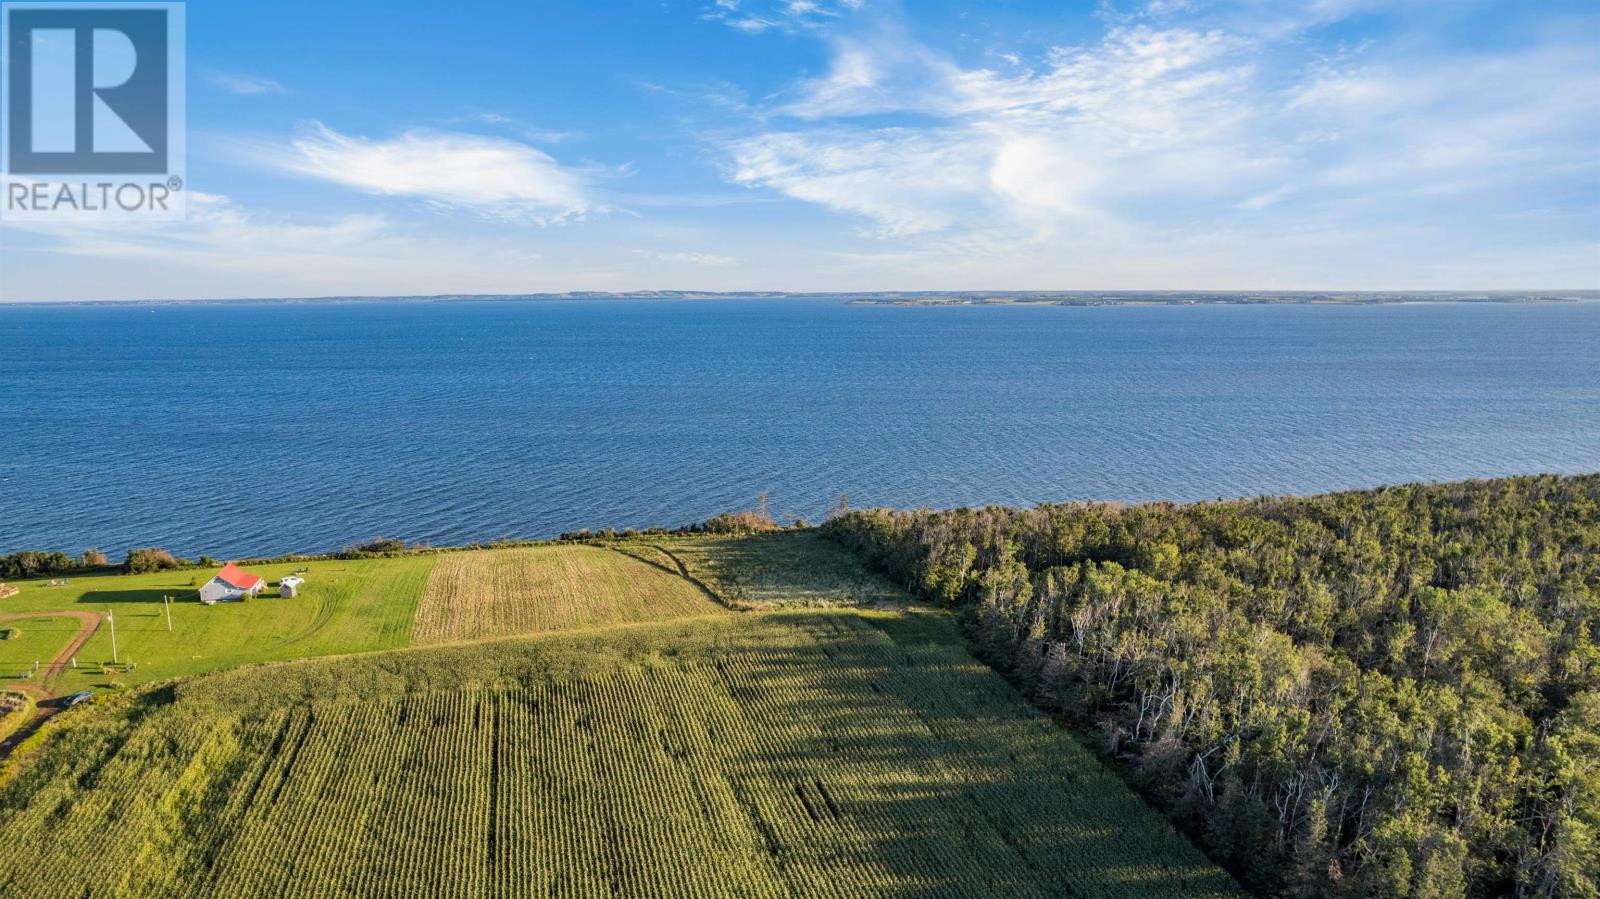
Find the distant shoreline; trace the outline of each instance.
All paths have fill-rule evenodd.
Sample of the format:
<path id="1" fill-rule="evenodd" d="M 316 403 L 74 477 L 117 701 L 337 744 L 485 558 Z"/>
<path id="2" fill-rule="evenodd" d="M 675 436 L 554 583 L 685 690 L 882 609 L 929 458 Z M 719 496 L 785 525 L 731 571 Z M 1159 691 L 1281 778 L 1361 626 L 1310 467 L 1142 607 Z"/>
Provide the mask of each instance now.
<path id="1" fill-rule="evenodd" d="M 849 305 L 917 307 L 1046 305 L 1086 307 L 1109 306 L 1233 305 L 1380 305 L 1414 303 L 1482 303 L 1505 304 L 1600 302 L 1600 290 L 1396 291 L 895 291 L 786 292 L 766 291 L 736 292 L 687 291 L 581 292 L 510 294 L 456 294 L 397 296 L 353 296 L 108 300 L 30 300 L 0 301 L 0 306 L 48 306 L 52 307 L 253 304 L 427 303 L 474 302 L 620 300 L 658 299 L 672 300 L 843 299 Z"/>
<path id="2" fill-rule="evenodd" d="M 1021 297 L 986 295 L 940 297 L 923 296 L 890 298 L 866 297 L 849 300 L 852 305 L 915 307 L 989 306 L 1071 306 L 1075 307 L 1130 306 L 1269 305 L 1323 305 L 1356 306 L 1435 303 L 1525 304 L 1592 302 L 1600 299 L 1600 291 L 1575 291 L 1571 292 L 1451 293 L 1306 293 L 1180 293 L 1169 295 L 1125 295 L 1119 294 L 1063 295 L 1055 294 Z"/>

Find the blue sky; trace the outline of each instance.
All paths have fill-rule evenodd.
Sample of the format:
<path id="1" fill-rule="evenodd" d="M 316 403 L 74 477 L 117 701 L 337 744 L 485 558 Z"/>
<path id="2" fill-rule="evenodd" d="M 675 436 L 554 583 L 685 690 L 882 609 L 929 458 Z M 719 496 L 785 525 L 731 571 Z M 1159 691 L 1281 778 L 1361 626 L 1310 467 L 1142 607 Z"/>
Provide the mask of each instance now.
<path id="1" fill-rule="evenodd" d="M 873 0 L 721 0 L 620 3 L 189 2 L 188 11 L 190 219 L 177 224 L 0 227 L 0 298 L 16 300 L 692 289 L 1600 288 L 1600 8 L 1591 2 L 1165 0 L 1085 2 L 896 3 Z"/>

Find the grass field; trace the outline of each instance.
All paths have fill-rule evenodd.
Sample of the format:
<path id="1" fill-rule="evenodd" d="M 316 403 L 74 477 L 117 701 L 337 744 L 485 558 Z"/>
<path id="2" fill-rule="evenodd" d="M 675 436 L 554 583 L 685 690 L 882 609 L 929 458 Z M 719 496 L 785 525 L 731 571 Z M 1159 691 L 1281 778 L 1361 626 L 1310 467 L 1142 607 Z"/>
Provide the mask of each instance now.
<path id="1" fill-rule="evenodd" d="M 0 684 L 22 679 L 18 677 L 25 669 L 31 671 L 36 662 L 42 665 L 49 662 L 78 631 L 81 623 L 70 618 L 35 617 L 0 621 L 0 631 L 14 629 L 19 633 L 15 638 L 0 641 Z"/>
<path id="2" fill-rule="evenodd" d="M 845 549 L 825 540 L 814 531 L 791 531 L 740 537 L 678 536 L 622 544 L 630 551 L 665 557 L 667 566 L 680 562 L 685 570 L 734 607 L 759 608 L 777 606 L 900 606 L 909 600 L 905 592 L 866 568 Z"/>
<path id="3" fill-rule="evenodd" d="M 78 654 L 80 668 L 65 670 L 55 684 L 57 693 L 103 689 L 113 681 L 130 685 L 260 662 L 392 649 L 425 643 L 504 636 L 723 612 L 700 588 L 676 574 L 613 551 L 584 546 L 548 546 L 346 561 L 336 560 L 246 567 L 273 582 L 300 567 L 309 567 L 306 585 L 297 599 L 279 599 L 273 590 L 254 600 L 205 606 L 196 601 L 196 590 L 211 574 L 210 570 L 73 577 L 63 586 L 47 586 L 48 580 L 19 581 L 20 593 L 0 601 L 0 615 L 71 611 L 111 612 L 115 620 L 117 666 L 113 674 L 102 671 L 113 662 L 111 627 L 103 624 Z M 28 619 L 0 623 L 22 631 L 16 640 L 0 641 L 0 687 L 23 683 L 18 675 L 38 661 L 47 662 L 77 633 L 78 623 L 69 619 Z M 172 596 L 170 632 L 162 596 Z"/>
<path id="4" fill-rule="evenodd" d="M 0 894 L 23 896 L 1064 896 L 1217 896 L 1234 894 L 1234 885 L 1077 744 L 971 657 L 947 620 L 931 612 L 773 611 L 255 668 L 218 674 L 121 697 L 62 716 L 47 746 L 0 791 L 0 843 L 30 851 L 0 853 Z"/>
<path id="5" fill-rule="evenodd" d="M 48 586 L 47 579 L 17 581 L 20 593 L 0 600 L 0 615 L 71 611 L 110 613 L 115 620 L 117 666 L 111 674 L 102 670 L 113 662 L 111 627 L 103 623 L 78 654 L 79 668 L 65 670 L 54 684 L 56 693 L 137 684 L 257 662 L 312 657 L 718 613 L 724 611 L 700 585 L 730 606 L 748 608 L 787 605 L 904 604 L 906 596 L 834 545 L 807 531 L 742 538 L 669 538 L 621 543 L 610 549 L 579 545 L 541 546 L 361 560 L 312 561 L 303 595 L 287 601 L 269 593 L 255 600 L 203 606 L 194 593 L 212 572 L 199 570 L 131 575 L 110 574 L 70 577 L 65 586 Z M 20 673 L 37 662 L 48 662 L 78 629 L 70 619 L 30 620 L 0 624 L 21 629 L 20 639 L 0 642 L 0 687 L 21 685 Z M 272 582 L 302 566 L 298 563 L 247 567 Z M 172 596 L 170 632 L 162 596 Z"/>
<path id="6" fill-rule="evenodd" d="M 65 586 L 50 587 L 45 580 L 15 582 L 21 593 L 0 601 L 0 614 L 83 610 L 114 614 L 118 659 L 137 667 L 108 676 L 100 670 L 113 659 L 110 628 L 103 625 L 79 653 L 80 669 L 65 671 L 56 692 L 98 688 L 113 679 L 132 685 L 176 676 L 218 670 L 250 662 L 386 649 L 408 645 L 416 605 L 437 557 L 422 556 L 393 559 L 310 562 L 307 584 L 300 597 L 284 600 L 271 595 L 249 601 L 203 606 L 194 599 L 198 585 L 210 577 L 210 570 L 72 577 Z M 22 645 L 12 648 L 0 640 L 0 688 L 14 682 L 19 664 L 48 659 L 76 632 L 77 623 L 62 618 L 44 625 L 0 624 L 23 629 Z M 272 581 L 302 566 L 286 564 L 249 567 Z M 169 633 L 162 596 L 172 596 L 172 629 Z"/>
<path id="7" fill-rule="evenodd" d="M 461 552 L 441 556 L 418 605 L 413 633 L 418 644 L 509 636 L 719 613 L 725 610 L 689 581 L 678 575 L 615 551 L 590 546 L 572 545 Z"/>

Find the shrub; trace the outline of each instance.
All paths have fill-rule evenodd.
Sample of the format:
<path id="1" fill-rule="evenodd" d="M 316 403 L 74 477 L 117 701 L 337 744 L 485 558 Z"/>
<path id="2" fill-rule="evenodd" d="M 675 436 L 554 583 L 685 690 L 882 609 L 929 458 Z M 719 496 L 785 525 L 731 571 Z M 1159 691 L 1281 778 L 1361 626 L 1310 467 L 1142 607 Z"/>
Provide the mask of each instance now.
<path id="1" fill-rule="evenodd" d="M 169 551 L 159 548 L 138 548 L 129 550 L 123 567 L 127 573 L 145 573 L 180 568 L 180 562 Z"/>
<path id="2" fill-rule="evenodd" d="M 17 628 L 7 628 L 5 629 L 0 629 L 0 640 L 12 640 L 21 637 L 21 630 Z"/>
<path id="3" fill-rule="evenodd" d="M 364 543 L 344 548 L 338 555 L 343 558 L 348 558 L 379 555 L 392 555 L 405 554 L 419 548 L 408 546 L 404 540 L 396 538 L 377 537 Z"/>
<path id="4" fill-rule="evenodd" d="M 97 549 L 92 548 L 84 550 L 81 559 L 82 568 L 101 568 L 109 566 L 110 563 L 108 557 L 101 551 Z"/>
<path id="5" fill-rule="evenodd" d="M 770 531 L 779 529 L 769 514 L 759 510 L 746 510 L 732 513 L 722 513 L 707 520 L 698 527 L 700 531 L 713 534 L 744 534 Z"/>
<path id="6" fill-rule="evenodd" d="M 0 579 L 15 578 L 30 578 L 47 576 L 74 570 L 76 565 L 73 559 L 64 552 L 45 552 L 33 550 L 25 550 L 0 557 Z"/>

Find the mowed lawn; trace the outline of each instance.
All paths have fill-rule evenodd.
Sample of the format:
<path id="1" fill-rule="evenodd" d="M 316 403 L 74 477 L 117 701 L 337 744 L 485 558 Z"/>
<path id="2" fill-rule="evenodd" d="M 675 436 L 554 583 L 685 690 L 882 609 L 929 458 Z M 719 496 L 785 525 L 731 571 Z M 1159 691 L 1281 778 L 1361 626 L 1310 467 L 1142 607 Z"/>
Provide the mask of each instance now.
<path id="1" fill-rule="evenodd" d="M 31 671 L 35 663 L 46 664 L 63 648 L 80 629 L 82 623 L 75 619 L 63 617 L 53 618 L 42 617 L 17 620 L 0 620 L 0 633 L 12 628 L 18 635 L 10 639 L 0 639 L 0 687 L 15 683 L 24 671 Z"/>
<path id="2" fill-rule="evenodd" d="M 0 853 L 0 896 L 353 896 L 713 897 L 728 896 L 1177 897 L 1238 895 L 1236 886 L 1088 752 L 969 654 L 952 624 L 940 613 L 809 610 L 731 614 L 641 626 L 300 662 L 216 674 L 66 713 L 37 756 L 0 790 L 0 843 L 29 851 Z"/>
<path id="3" fill-rule="evenodd" d="M 450 553 L 440 557 L 417 607 L 413 635 L 416 644 L 426 644 L 499 637 L 722 613 L 724 609 L 694 584 L 670 570 L 609 549 L 583 545 L 559 545 Z"/>
<path id="4" fill-rule="evenodd" d="M 111 627 L 104 623 L 78 655 L 79 669 L 66 671 L 57 684 L 57 692 L 98 688 L 114 681 L 129 685 L 254 662 L 393 648 L 408 645 L 416 605 L 437 557 L 417 557 L 254 566 L 248 568 L 273 582 L 298 568 L 308 566 L 307 583 L 297 599 L 278 599 L 275 591 L 250 601 L 201 605 L 196 590 L 214 573 L 208 570 L 70 577 L 65 586 L 47 587 L 48 580 L 16 581 L 21 593 L 0 600 L 0 612 L 92 611 L 114 615 L 118 670 L 110 675 L 101 671 L 113 661 Z M 46 624 L 0 624 L 23 629 L 23 642 L 14 648 L 0 640 L 0 688 L 16 681 L 19 663 L 32 664 L 34 655 L 47 662 L 77 631 L 78 621 L 58 619 Z M 172 596 L 170 632 L 162 596 Z"/>

